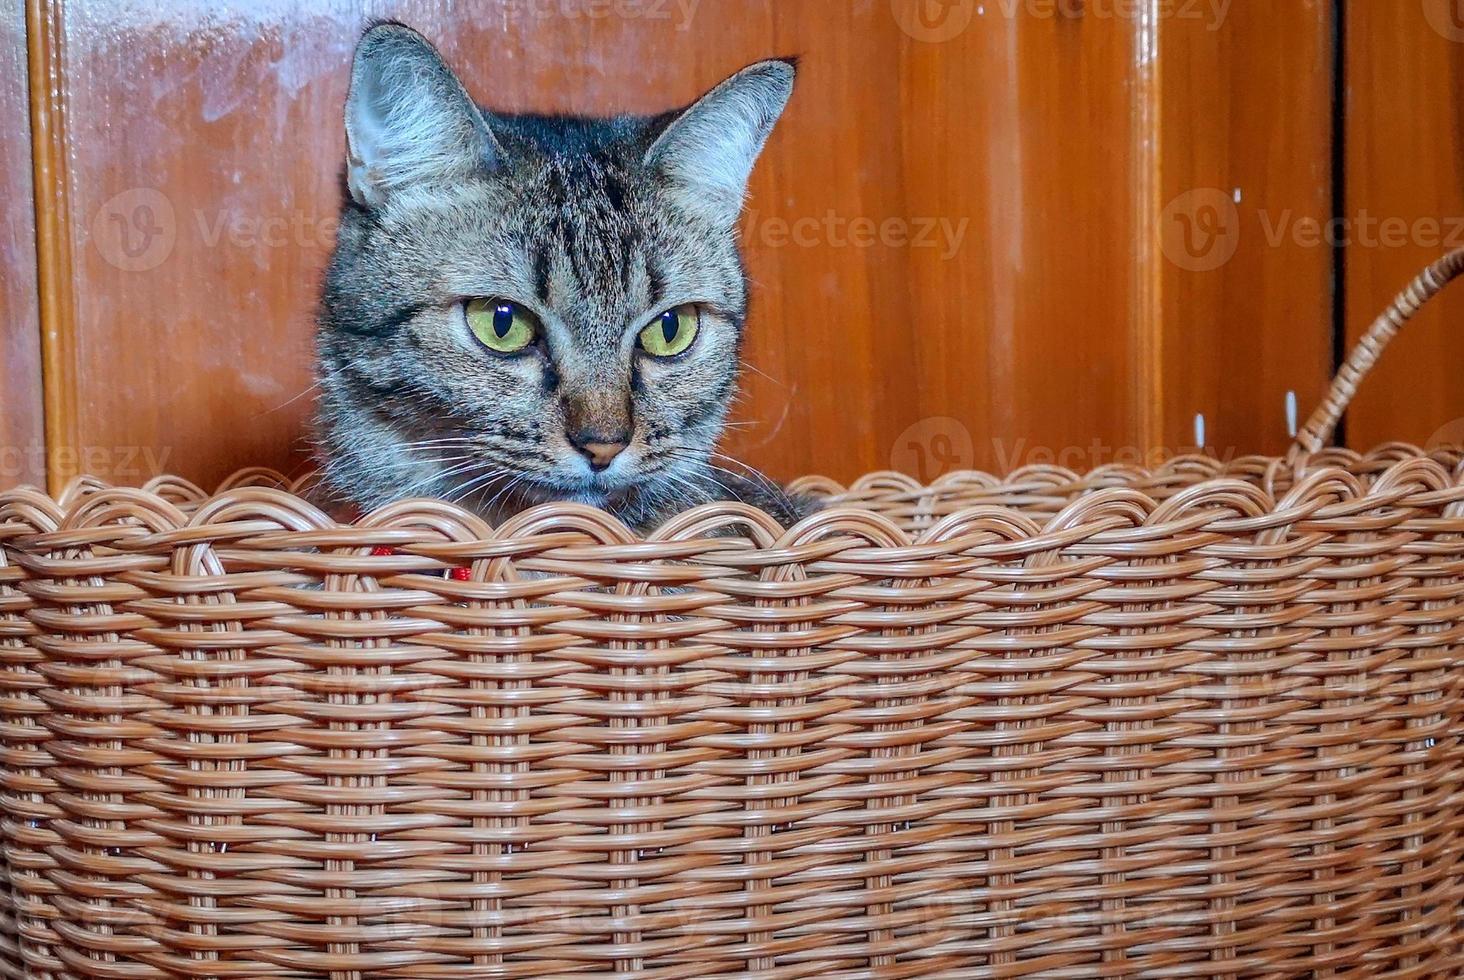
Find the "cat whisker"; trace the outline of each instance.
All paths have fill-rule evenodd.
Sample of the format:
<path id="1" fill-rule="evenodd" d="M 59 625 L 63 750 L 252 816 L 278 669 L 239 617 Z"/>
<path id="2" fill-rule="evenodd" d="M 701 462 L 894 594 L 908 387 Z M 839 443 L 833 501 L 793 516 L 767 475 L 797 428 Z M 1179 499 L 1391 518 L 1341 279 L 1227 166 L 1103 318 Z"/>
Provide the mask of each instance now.
<path id="1" fill-rule="evenodd" d="M 724 474 L 736 480 L 743 480 L 751 482 L 767 493 L 781 496 L 785 491 L 780 485 L 749 465 L 728 455 L 712 449 L 693 451 L 686 447 L 667 447 L 667 452 L 677 458 L 695 463 L 709 470 L 708 479 L 716 479 L 709 474 L 713 472 Z M 731 464 L 739 468 L 740 472 L 719 465 L 713 460 L 720 460 Z M 726 490 L 731 493 L 720 481 L 716 481 Z"/>
<path id="2" fill-rule="evenodd" d="M 527 473 L 522 473 L 517 476 L 504 487 L 495 493 L 493 497 L 489 500 L 484 508 L 485 511 L 491 514 L 499 499 L 509 493 L 518 485 L 527 479 Z"/>
<path id="3" fill-rule="evenodd" d="M 387 462 L 387 466 L 398 469 L 410 467 L 414 468 L 481 459 L 476 455 L 439 457 L 426 460 L 408 460 Z"/>
<path id="4" fill-rule="evenodd" d="M 464 481 L 444 495 L 444 499 L 454 504 L 459 504 L 478 488 L 489 485 L 495 480 L 503 478 L 506 474 L 496 471 L 471 477 Z"/>
<path id="5" fill-rule="evenodd" d="M 749 361 L 743 360 L 742 367 L 755 373 L 765 378 L 774 384 L 786 390 L 788 386 L 783 382 L 779 380 Z"/>
<path id="6" fill-rule="evenodd" d="M 688 488 L 694 495 L 698 494 L 705 498 L 705 488 L 697 486 L 691 478 L 674 470 L 668 469 L 662 471 L 662 475 L 669 479 L 676 481 L 678 485 Z M 667 453 L 671 458 L 693 463 L 700 468 L 708 465 L 706 461 L 700 454 L 688 450 L 684 456 L 674 447 L 668 447 Z M 738 494 L 712 474 L 710 469 L 698 475 L 720 490 L 726 499 L 738 499 Z"/>
<path id="7" fill-rule="evenodd" d="M 460 448 L 464 449 L 481 448 L 475 440 L 460 438 L 452 438 L 448 439 L 438 439 L 400 444 L 394 447 L 400 450 L 409 451 L 438 448 Z"/>
<path id="8" fill-rule="evenodd" d="M 295 403 L 319 389 L 323 383 L 323 379 L 317 379 L 315 382 L 281 404 L 257 414 L 254 418 L 259 419 L 284 409 Z"/>
<path id="9" fill-rule="evenodd" d="M 398 491 L 396 495 L 398 499 L 406 499 L 416 495 L 436 482 L 459 474 L 469 472 L 480 463 L 475 456 L 467 461 L 437 472 L 417 481 Z"/>
<path id="10" fill-rule="evenodd" d="M 708 452 L 709 458 L 729 463 L 742 469 L 745 475 L 768 485 L 777 486 L 775 482 L 771 480 L 755 468 L 744 462 L 731 456 L 713 449 Z M 723 470 L 725 472 L 732 472 Z"/>

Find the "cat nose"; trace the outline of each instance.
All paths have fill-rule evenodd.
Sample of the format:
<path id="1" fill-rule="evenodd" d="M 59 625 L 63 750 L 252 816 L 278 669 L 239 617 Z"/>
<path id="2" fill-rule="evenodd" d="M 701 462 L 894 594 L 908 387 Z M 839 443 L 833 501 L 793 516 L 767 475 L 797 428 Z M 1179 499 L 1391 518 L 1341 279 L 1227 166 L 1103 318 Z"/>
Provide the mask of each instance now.
<path id="1" fill-rule="evenodd" d="M 605 437 L 597 435 L 585 437 L 572 436 L 570 441 L 580 453 L 586 457 L 593 471 L 601 471 L 609 467 L 613 461 L 628 446 L 628 440 L 622 436 Z"/>

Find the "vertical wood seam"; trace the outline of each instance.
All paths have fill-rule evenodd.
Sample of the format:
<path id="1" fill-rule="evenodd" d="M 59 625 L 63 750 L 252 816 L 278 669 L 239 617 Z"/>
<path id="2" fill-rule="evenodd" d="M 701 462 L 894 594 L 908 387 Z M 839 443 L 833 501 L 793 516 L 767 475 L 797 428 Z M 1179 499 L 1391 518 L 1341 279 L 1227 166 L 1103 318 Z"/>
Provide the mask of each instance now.
<path id="1" fill-rule="evenodd" d="M 38 303 L 40 321 L 47 483 L 56 493 L 75 470 L 78 439 L 75 298 L 72 275 L 70 185 L 67 156 L 61 47 L 63 0 L 26 0 L 25 14 L 35 211 Z"/>
<path id="2" fill-rule="evenodd" d="M 1132 269 L 1134 298 L 1131 313 L 1133 362 L 1135 433 L 1136 442 L 1150 457 L 1164 445 L 1164 357 L 1162 219 L 1162 79 L 1159 57 L 1162 0 L 1146 0 L 1133 22 L 1134 92 L 1131 119 L 1135 262 Z"/>
<path id="3" fill-rule="evenodd" d="M 1332 24 L 1331 43 L 1332 98 L 1331 218 L 1334 222 L 1347 220 L 1347 144 L 1348 128 L 1347 67 L 1347 12 L 1345 0 L 1333 0 L 1331 7 Z M 1332 353 L 1331 374 L 1334 378 L 1340 371 L 1347 355 L 1347 291 L 1347 241 L 1340 235 L 1332 251 Z M 1348 446 L 1346 412 L 1336 423 L 1331 441 L 1333 445 Z"/>

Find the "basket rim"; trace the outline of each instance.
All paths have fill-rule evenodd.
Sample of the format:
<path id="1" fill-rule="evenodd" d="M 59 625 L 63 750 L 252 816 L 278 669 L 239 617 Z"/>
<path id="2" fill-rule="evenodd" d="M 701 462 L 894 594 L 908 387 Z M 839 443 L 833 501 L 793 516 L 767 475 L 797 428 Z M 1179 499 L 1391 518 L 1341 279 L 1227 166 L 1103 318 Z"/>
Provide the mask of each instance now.
<path id="1" fill-rule="evenodd" d="M 979 471 L 952 472 L 927 485 L 905 474 L 883 471 L 866 474 L 846 486 L 824 477 L 805 477 L 790 486 L 827 497 L 833 504 L 787 529 L 759 508 L 731 501 L 698 505 L 645 534 L 634 532 L 610 513 L 583 504 L 560 502 L 537 505 L 494 526 L 460 505 L 422 498 L 392 503 L 350 522 L 339 521 L 300 495 L 314 476 L 292 480 L 264 467 L 241 470 L 210 493 L 175 475 L 158 476 L 140 487 L 116 486 L 94 477 L 76 477 L 55 497 L 29 486 L 0 492 L 0 542 L 15 551 L 35 553 L 100 545 L 127 552 L 149 552 L 249 538 L 254 547 L 392 550 L 437 562 L 546 554 L 572 547 L 577 557 L 608 561 L 652 561 L 718 553 L 729 564 L 741 564 L 735 553 L 754 550 L 761 565 L 817 560 L 820 551 L 854 560 L 920 561 L 959 553 L 968 557 L 1008 558 L 1061 548 L 1078 540 L 1115 547 L 1189 533 L 1252 534 L 1307 522 L 1318 526 L 1384 507 L 1439 510 L 1464 501 L 1464 451 L 1449 446 L 1427 451 L 1406 443 L 1387 443 L 1367 453 L 1338 448 L 1284 457 L 1254 455 L 1225 460 L 1203 455 L 1176 456 L 1151 469 L 1112 463 L 1083 474 L 1051 464 L 1028 465 L 1001 477 Z M 888 512 L 903 508 L 919 517 L 919 527 L 902 527 Z M 1057 505 L 1035 515 L 1018 504 L 1023 497 Z"/>

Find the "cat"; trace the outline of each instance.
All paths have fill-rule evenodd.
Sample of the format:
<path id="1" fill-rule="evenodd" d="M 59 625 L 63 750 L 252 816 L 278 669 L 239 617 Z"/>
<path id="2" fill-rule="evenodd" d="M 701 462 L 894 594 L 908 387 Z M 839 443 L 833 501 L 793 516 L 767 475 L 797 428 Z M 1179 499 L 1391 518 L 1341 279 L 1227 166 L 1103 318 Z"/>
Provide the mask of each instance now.
<path id="1" fill-rule="evenodd" d="M 735 230 L 751 169 L 793 92 L 794 60 L 763 60 L 736 73 L 686 109 L 648 117 L 595 118 L 494 113 L 475 104 L 435 48 L 411 28 L 386 21 L 364 32 L 354 56 L 345 116 L 347 155 L 339 237 L 325 277 L 317 335 L 319 396 L 315 429 L 326 493 L 364 510 L 416 495 L 450 499 L 495 520 L 537 503 L 561 499 L 599 506 L 642 531 L 699 502 L 736 499 L 759 506 L 788 527 L 816 506 L 753 471 L 721 466 L 715 449 L 737 389 L 748 288 Z"/>

